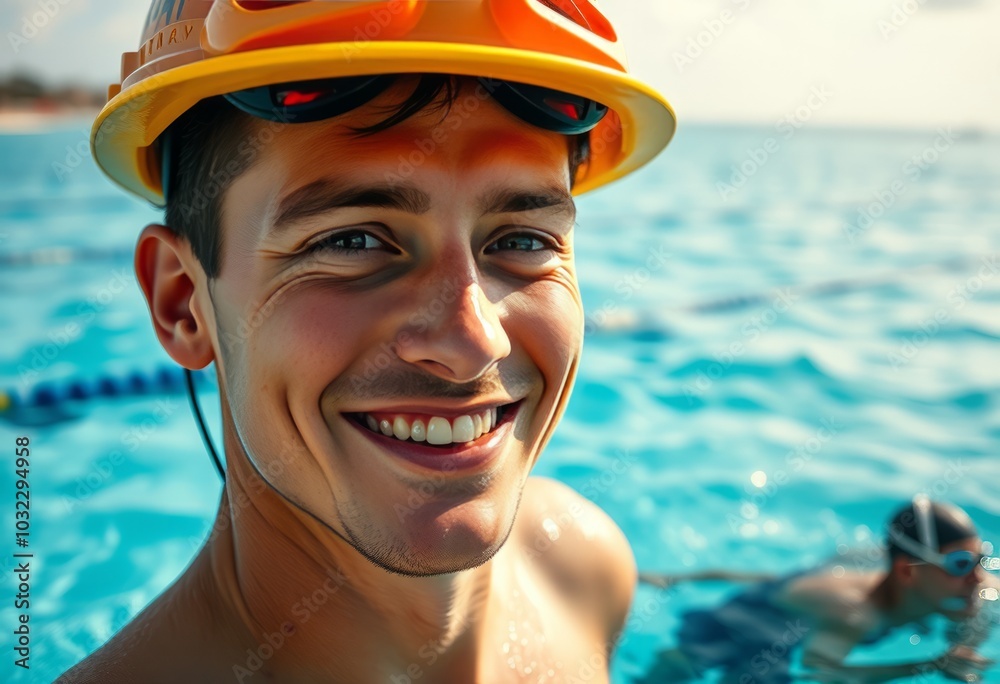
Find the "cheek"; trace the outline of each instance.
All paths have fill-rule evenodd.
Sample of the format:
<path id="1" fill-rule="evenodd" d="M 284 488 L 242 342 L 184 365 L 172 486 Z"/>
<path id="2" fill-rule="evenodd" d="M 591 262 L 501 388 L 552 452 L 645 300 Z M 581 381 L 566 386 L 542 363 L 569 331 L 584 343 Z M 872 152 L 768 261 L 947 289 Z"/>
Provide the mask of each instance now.
<path id="1" fill-rule="evenodd" d="M 366 346 L 372 334 L 379 326 L 378 307 L 371 306 L 364 297 L 335 297 L 320 286 L 307 286 L 299 291 L 274 300 L 272 312 L 266 330 L 262 328 L 253 350 L 257 365 L 263 375 L 283 385 L 293 379 L 296 395 L 304 395 L 317 399 L 324 388 L 345 371 Z"/>
<path id="2" fill-rule="evenodd" d="M 554 381 L 566 372 L 574 359 L 579 355 L 583 337 L 583 308 L 578 287 L 573 277 L 563 277 L 537 282 L 509 297 L 506 302 L 509 311 L 507 325 L 510 333 L 517 336 L 527 352 L 538 364 L 547 381 Z"/>

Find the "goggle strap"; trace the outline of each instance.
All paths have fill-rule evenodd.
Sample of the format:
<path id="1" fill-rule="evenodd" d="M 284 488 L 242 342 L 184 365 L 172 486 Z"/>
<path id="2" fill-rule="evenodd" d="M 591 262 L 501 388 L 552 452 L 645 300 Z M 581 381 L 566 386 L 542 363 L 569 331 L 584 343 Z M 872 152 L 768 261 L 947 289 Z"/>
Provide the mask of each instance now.
<path id="1" fill-rule="evenodd" d="M 939 553 L 939 547 L 937 541 L 936 530 L 933 520 L 932 504 L 926 494 L 918 494 L 913 498 L 912 506 L 916 516 L 916 525 L 920 541 L 925 547 Z"/>
<path id="2" fill-rule="evenodd" d="M 913 556 L 929 563 L 939 563 L 943 558 L 941 554 L 926 547 L 907 536 L 895 527 L 891 527 L 889 531 L 889 535 L 891 539 L 900 549 Z"/>

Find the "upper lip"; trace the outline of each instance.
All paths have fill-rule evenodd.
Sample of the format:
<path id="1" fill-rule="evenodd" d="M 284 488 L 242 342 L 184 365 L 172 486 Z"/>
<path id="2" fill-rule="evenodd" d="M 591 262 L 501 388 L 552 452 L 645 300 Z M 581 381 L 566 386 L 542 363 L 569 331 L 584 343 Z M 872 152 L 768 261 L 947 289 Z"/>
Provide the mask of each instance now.
<path id="1" fill-rule="evenodd" d="M 454 417 L 479 413 L 489 409 L 497 408 L 518 402 L 521 399 L 510 398 L 506 399 L 488 401 L 459 405 L 442 403 L 405 404 L 364 408 L 348 411 L 344 413 L 408 413 L 434 415 L 443 417 L 447 416 Z"/>

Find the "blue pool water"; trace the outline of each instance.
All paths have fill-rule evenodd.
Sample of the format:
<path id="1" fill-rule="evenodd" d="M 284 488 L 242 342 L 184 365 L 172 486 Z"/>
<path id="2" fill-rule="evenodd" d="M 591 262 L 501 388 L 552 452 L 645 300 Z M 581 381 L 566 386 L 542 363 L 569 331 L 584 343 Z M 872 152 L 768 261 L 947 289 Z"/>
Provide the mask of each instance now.
<path id="1" fill-rule="evenodd" d="M 967 132 L 942 145 L 939 132 L 799 131 L 789 140 L 766 128 L 684 128 L 666 155 L 627 180 L 580 198 L 577 250 L 588 323 L 584 362 L 567 414 L 536 472 L 563 480 L 605 509 L 628 534 L 641 569 L 680 573 L 722 567 L 781 573 L 809 565 L 851 547 L 872 550 L 890 511 L 919 490 L 959 503 L 978 521 L 985 538 L 999 542 L 1000 337 L 1000 138 Z M 6 635 L 0 667 L 2 681 L 46 682 L 101 644 L 180 573 L 204 538 L 221 489 L 182 395 L 167 394 L 66 405 L 61 420 L 44 428 L 0 421 L 0 448 L 10 454 L 16 435 L 32 439 L 32 673 L 14 669 Z M 114 189 L 76 149 L 87 136 L 84 121 L 44 135 L 0 136 L 0 389 L 28 390 L 33 384 L 152 370 L 169 360 L 155 339 L 127 257 L 139 228 L 158 214 Z M 662 593 L 642 586 L 613 668 L 615 683 L 629 682 L 647 669 L 656 651 L 671 647 L 680 611 L 717 602 L 737 590 L 733 585 L 701 583 Z M 939 656 L 945 643 L 941 636 L 902 630 L 877 646 L 851 654 L 854 663 Z M 15 619 L 11 601 L 12 505 L 7 503 L 0 523 L 3 578 L 0 625 L 5 635 Z M 52 246 L 91 251 L 89 260 L 25 264 L 16 260 Z M 755 170 L 752 152 L 775 136 L 781 149 Z M 924 168 L 905 165 L 937 142 L 946 150 Z M 12 502 L 13 470 L 5 456 L 0 473 L 0 492 Z M 1000 636 L 994 633 L 980 651 L 1000 659 Z M 740 164 L 752 172 L 744 181 L 732 174 Z M 218 396 L 208 387 L 202 404 L 212 406 Z M 880 214 L 869 227 L 858 212 Z"/>

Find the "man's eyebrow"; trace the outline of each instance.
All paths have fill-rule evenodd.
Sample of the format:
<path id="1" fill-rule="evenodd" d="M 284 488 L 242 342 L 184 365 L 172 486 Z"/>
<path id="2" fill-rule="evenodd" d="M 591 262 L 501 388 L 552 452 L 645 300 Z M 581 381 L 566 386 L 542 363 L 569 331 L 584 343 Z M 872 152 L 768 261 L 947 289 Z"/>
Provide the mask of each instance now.
<path id="1" fill-rule="evenodd" d="M 422 214 L 429 211 L 431 203 L 429 195 L 413 186 L 401 185 L 348 185 L 327 179 L 311 183 L 291 193 L 281 200 L 272 229 L 275 233 L 293 222 L 341 208 L 360 207 L 392 208 L 414 214 Z"/>
<path id="2" fill-rule="evenodd" d="M 348 185 L 329 179 L 323 179 L 309 184 L 289 194 L 281 200 L 271 229 L 275 234 L 294 222 L 342 208 L 361 207 L 390 208 L 414 214 L 424 214 L 430 210 L 431 200 L 427 193 L 411 185 Z M 489 191 L 482 196 L 479 203 L 479 214 L 514 213 L 539 210 L 548 210 L 552 213 L 566 213 L 575 221 L 576 209 L 572 196 L 565 190 L 559 187 L 549 187 L 538 190 L 526 190 L 511 188 L 502 188 Z"/>
<path id="3" fill-rule="evenodd" d="M 573 221 L 576 215 L 576 207 L 572 197 L 565 189 L 558 187 L 551 187 L 540 190 L 527 191 L 510 188 L 502 188 L 486 193 L 482 199 L 479 207 L 481 215 L 499 213 L 514 213 L 546 209 L 555 214 L 567 213 Z"/>

